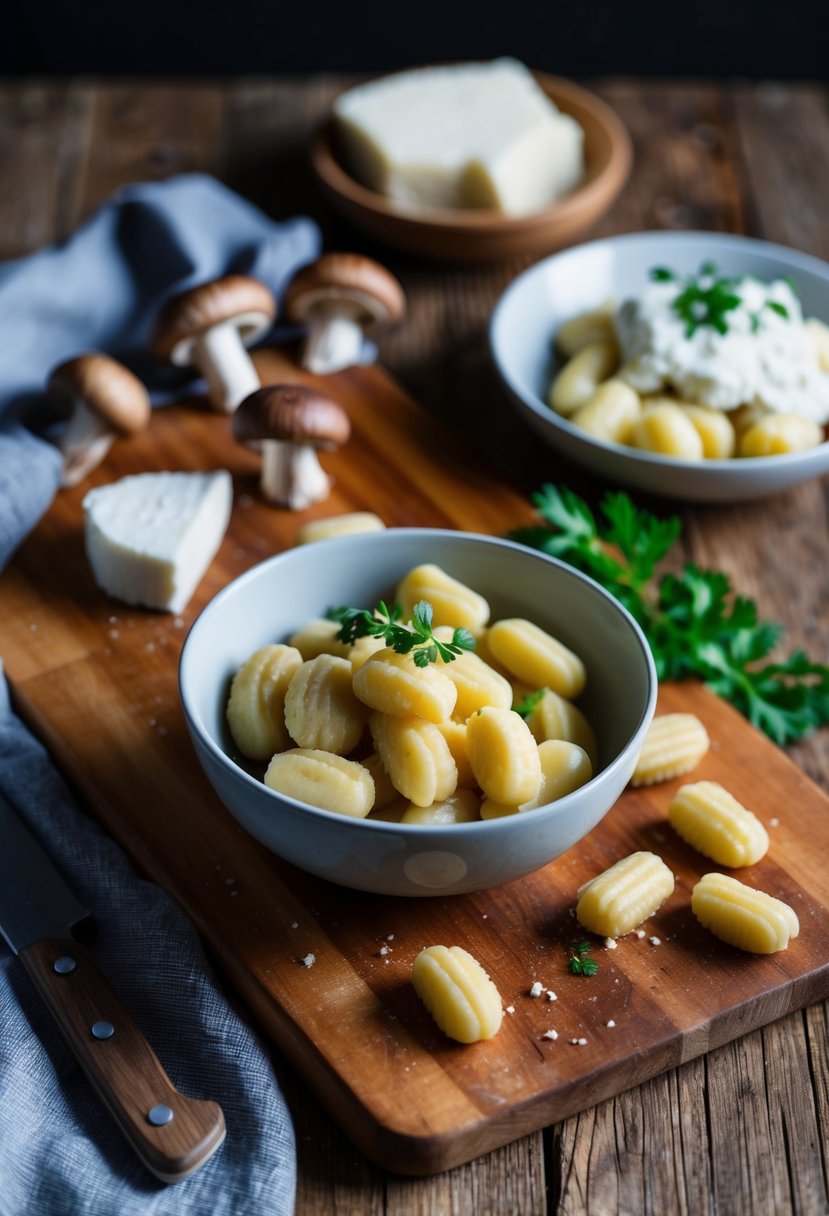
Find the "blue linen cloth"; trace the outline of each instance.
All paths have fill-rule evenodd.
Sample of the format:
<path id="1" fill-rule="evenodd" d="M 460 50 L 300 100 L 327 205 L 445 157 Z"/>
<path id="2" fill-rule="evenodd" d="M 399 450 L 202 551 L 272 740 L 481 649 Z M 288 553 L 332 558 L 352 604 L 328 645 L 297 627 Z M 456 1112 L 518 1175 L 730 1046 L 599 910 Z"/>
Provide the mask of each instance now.
<path id="1" fill-rule="evenodd" d="M 232 1010 L 213 979 L 194 928 L 177 904 L 156 886 L 140 879 L 121 850 L 78 808 L 44 750 L 13 713 L 0 666 L 0 791 L 35 831 L 80 898 L 95 915 L 99 931 L 91 951 L 150 1040 L 174 1084 L 189 1096 L 215 1099 L 225 1111 L 227 1141 L 196 1174 L 172 1186 L 158 1181 L 142 1166 L 92 1090 L 18 961 L 0 938 L 0 1216 L 209 1216 L 286 1216 L 294 1209 L 295 1155 L 291 1122 L 266 1052 L 248 1025 Z M 0 267 L 0 567 L 49 505 L 58 483 L 60 463 L 55 447 L 27 430 L 22 419 L 53 365 L 88 348 L 104 350 L 137 366 L 137 355 L 163 298 L 196 283 L 235 270 L 262 278 L 278 294 L 298 267 L 318 255 L 319 239 L 315 226 L 305 218 L 277 224 L 211 178 L 189 174 L 160 184 L 140 184 L 121 190 L 65 243 Z"/>

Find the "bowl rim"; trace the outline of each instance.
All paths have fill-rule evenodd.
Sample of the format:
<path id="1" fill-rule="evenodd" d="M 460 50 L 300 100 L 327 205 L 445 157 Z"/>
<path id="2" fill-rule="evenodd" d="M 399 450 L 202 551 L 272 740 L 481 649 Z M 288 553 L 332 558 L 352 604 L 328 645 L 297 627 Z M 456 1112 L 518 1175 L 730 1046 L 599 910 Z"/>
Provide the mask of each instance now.
<path id="1" fill-rule="evenodd" d="M 383 195 L 363 185 L 344 168 L 334 150 L 333 101 L 356 85 L 346 86 L 335 95 L 326 116 L 318 125 L 311 141 L 310 154 L 312 168 L 324 185 L 336 195 L 380 218 L 418 229 L 427 227 L 479 235 L 529 232 L 538 227 L 576 215 L 604 194 L 615 180 L 623 185 L 629 175 L 633 158 L 632 139 L 620 117 L 603 99 L 577 82 L 535 69 L 529 70 L 556 104 L 563 100 L 562 112 L 569 113 L 568 102 L 580 109 L 589 111 L 599 124 L 608 147 L 606 160 L 593 175 L 550 206 L 523 216 L 506 216 L 492 209 L 417 208 L 393 203 Z M 456 60 L 445 64 L 421 65 L 368 77 L 361 84 L 387 79 L 426 66 L 451 66 Z"/>
<path id="2" fill-rule="evenodd" d="M 694 473 L 699 478 L 718 479 L 725 475 L 735 478 L 772 469 L 783 469 L 795 464 L 805 470 L 814 464 L 824 465 L 829 447 L 829 439 L 805 451 L 738 459 L 733 457 L 691 461 L 634 448 L 595 437 L 577 427 L 567 418 L 558 414 L 535 393 L 529 394 L 515 382 L 499 355 L 499 346 L 496 330 L 508 306 L 531 276 L 544 274 L 551 261 L 574 257 L 601 246 L 633 244 L 646 240 L 655 240 L 660 244 L 717 244 L 748 253 L 765 253 L 783 257 L 793 268 L 803 270 L 825 280 L 829 292 L 829 264 L 816 256 L 780 244 L 738 234 L 714 233 L 697 230 L 678 232 L 650 230 L 642 232 L 621 234 L 578 244 L 545 257 L 523 271 L 502 291 L 490 316 L 487 331 L 489 349 L 500 376 L 512 394 L 540 420 L 585 446 L 605 451 L 643 465 Z"/>
<path id="3" fill-rule="evenodd" d="M 347 816 L 302 802 L 271 790 L 230 757 L 209 732 L 189 698 L 187 688 L 190 641 L 205 615 L 231 594 L 236 594 L 275 565 L 311 546 L 289 548 L 258 563 L 234 579 L 213 596 L 193 621 L 184 639 L 178 662 L 178 687 L 180 703 L 190 730 L 195 733 L 216 762 L 242 779 L 242 786 L 261 796 L 263 791 L 287 803 L 293 811 L 312 812 L 330 823 L 353 826 L 390 834 L 411 832 L 413 836 L 437 831 L 447 843 L 458 833 L 465 836 L 506 831 L 518 819 L 543 813 L 545 819 L 553 819 L 568 810 L 572 801 L 584 796 L 584 792 L 597 781 L 611 782 L 617 770 L 628 762 L 631 747 L 654 714 L 658 691 L 658 677 L 651 649 L 640 626 L 623 604 L 597 582 L 561 560 L 513 541 L 483 534 L 428 527 L 386 529 L 409 537 L 456 536 L 464 540 L 507 548 L 547 567 L 551 566 L 584 585 L 614 608 L 627 625 L 643 656 L 646 670 L 646 703 L 625 747 L 584 785 L 555 801 L 521 814 L 451 825 L 407 824 Z M 386 533 L 366 533 L 314 541 L 313 549 L 324 554 L 325 549 L 351 542 L 371 545 L 370 537 Z"/>

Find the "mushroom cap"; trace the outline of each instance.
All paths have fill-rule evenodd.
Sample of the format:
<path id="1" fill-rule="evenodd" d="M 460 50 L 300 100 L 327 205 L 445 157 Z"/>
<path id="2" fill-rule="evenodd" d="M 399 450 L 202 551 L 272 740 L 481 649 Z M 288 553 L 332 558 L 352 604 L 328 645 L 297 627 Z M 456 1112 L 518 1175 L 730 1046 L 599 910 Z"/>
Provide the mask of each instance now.
<path id="1" fill-rule="evenodd" d="M 364 327 L 394 323 L 402 319 L 405 312 L 405 297 L 400 283 L 389 271 L 372 259 L 360 254 L 350 253 L 328 253 L 301 269 L 290 282 L 284 297 L 284 311 L 287 318 L 295 323 L 305 324 L 316 309 L 342 303 L 350 305 L 356 320 Z"/>
<path id="2" fill-rule="evenodd" d="M 157 318 L 150 340 L 150 348 L 155 355 L 180 367 L 191 363 L 193 343 L 205 333 L 220 324 L 233 321 L 245 346 L 250 346 L 268 330 L 276 314 L 276 302 L 270 289 L 258 279 L 239 274 L 231 274 L 189 289 L 169 299 L 163 306 Z"/>
<path id="3" fill-rule="evenodd" d="M 241 443 L 257 443 L 270 440 L 309 445 L 331 451 L 345 444 L 350 435 L 351 427 L 347 412 L 336 400 L 314 389 L 297 385 L 277 385 L 260 388 L 243 400 L 232 417 L 232 428 L 235 439 Z"/>
<path id="4" fill-rule="evenodd" d="M 47 383 L 47 392 L 55 399 L 73 406 L 81 402 L 119 434 L 128 435 L 138 432 L 149 423 L 151 408 L 148 392 L 143 383 L 120 362 L 104 354 L 94 352 L 77 356 L 59 365 L 50 373 Z"/>

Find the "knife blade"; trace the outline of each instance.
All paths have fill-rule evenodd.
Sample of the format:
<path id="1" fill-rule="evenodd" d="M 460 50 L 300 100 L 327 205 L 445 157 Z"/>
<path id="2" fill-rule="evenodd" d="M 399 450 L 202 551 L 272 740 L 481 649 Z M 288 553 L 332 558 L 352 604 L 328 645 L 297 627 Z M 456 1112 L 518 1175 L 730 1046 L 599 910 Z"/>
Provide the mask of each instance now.
<path id="1" fill-rule="evenodd" d="M 25 968 L 52 1013 L 83 1070 L 141 1161 L 156 1177 L 173 1183 L 191 1175 L 215 1152 L 224 1140 L 226 1128 L 222 1109 L 216 1102 L 187 1098 L 176 1090 L 144 1035 L 87 950 L 71 936 L 73 928 L 90 917 L 32 833 L 8 802 L 0 795 L 0 932 Z"/>

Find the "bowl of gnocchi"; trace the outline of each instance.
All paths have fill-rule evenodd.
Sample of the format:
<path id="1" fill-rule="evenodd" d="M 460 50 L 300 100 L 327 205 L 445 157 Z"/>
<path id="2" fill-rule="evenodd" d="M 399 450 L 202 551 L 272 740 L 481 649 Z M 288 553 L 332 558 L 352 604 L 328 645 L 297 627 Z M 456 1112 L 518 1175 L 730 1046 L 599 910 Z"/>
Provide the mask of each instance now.
<path id="1" fill-rule="evenodd" d="M 829 266 L 814 257 L 762 241 L 722 234 L 655 232 L 615 237 L 586 244 L 543 260 L 518 277 L 499 299 L 490 323 L 490 350 L 517 410 L 553 449 L 611 481 L 677 500 L 722 502 L 748 500 L 786 490 L 829 470 Z"/>
<path id="2" fill-rule="evenodd" d="M 498 538 L 432 529 L 406 528 L 343 536 L 296 547 L 260 564 L 225 587 L 198 616 L 182 648 L 179 676 L 180 697 L 196 755 L 222 803 L 248 832 L 287 862 L 338 884 L 375 893 L 411 896 L 447 895 L 497 886 L 540 868 L 578 843 L 609 811 L 631 776 L 655 707 L 657 680 L 650 650 L 637 624 L 617 601 L 591 580 L 550 557 Z"/>

